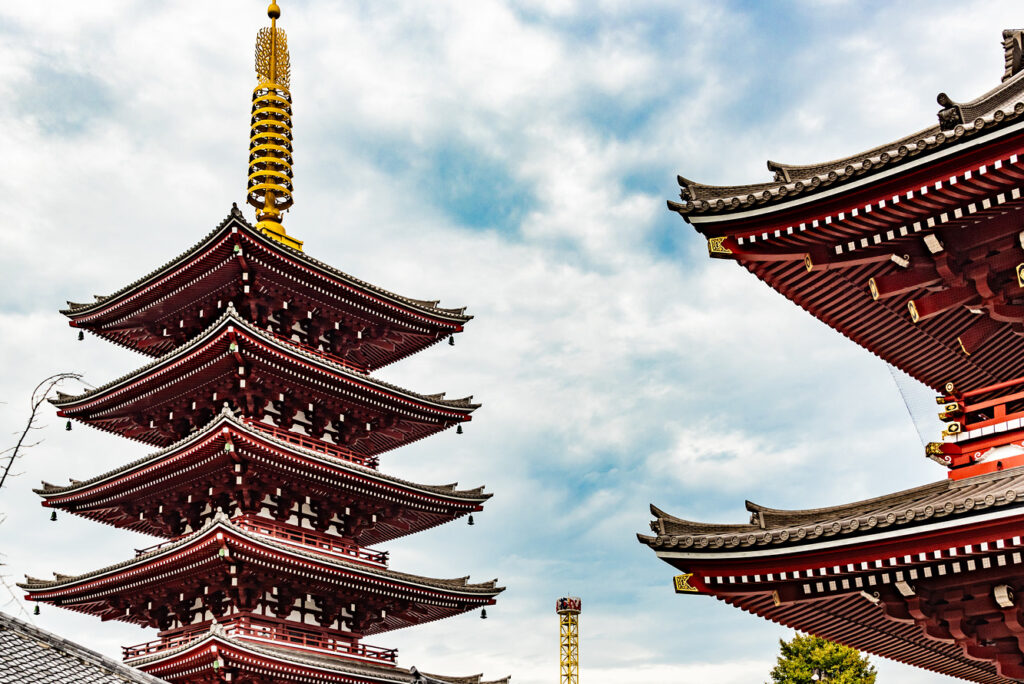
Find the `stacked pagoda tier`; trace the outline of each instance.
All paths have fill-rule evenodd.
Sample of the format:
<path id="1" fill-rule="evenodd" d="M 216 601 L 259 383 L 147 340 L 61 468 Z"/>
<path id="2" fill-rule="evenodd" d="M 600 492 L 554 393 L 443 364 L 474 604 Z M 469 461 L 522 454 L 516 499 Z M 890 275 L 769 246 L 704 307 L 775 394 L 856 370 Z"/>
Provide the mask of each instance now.
<path id="1" fill-rule="evenodd" d="M 937 122 L 916 133 L 841 160 L 804 166 L 768 162 L 774 180 L 750 186 L 708 186 L 680 177 L 681 201 L 668 204 L 707 239 L 710 257 L 736 262 L 800 307 L 935 391 L 944 431 L 925 447 L 925 456 L 948 469 L 945 481 L 860 502 L 808 510 L 777 510 L 749 504 L 750 524 L 716 524 L 683 519 L 654 508 L 653 534 L 639 540 L 680 571 L 675 589 L 682 594 L 706 594 L 774 621 L 880 655 L 976 682 L 1024 681 L 1024 347 L 1024 51 L 1024 30 L 1003 33 L 1004 82 L 975 100 L 959 103 L 941 93 Z"/>
<path id="2" fill-rule="evenodd" d="M 364 637 L 489 606 L 503 589 L 490 582 L 429 578 L 389 570 L 387 552 L 369 547 L 477 512 L 490 495 L 481 490 L 414 484 L 379 472 L 377 463 L 384 452 L 468 421 L 476 403 L 414 393 L 374 379 L 368 372 L 457 334 L 469 317 L 464 312 L 394 295 L 333 269 L 250 226 L 236 209 L 201 243 L 152 274 L 110 296 L 65 310 L 73 326 L 158 358 L 116 381 L 77 396 L 60 395 L 55 402 L 62 416 L 154 446 L 160 450 L 120 469 L 62 488 L 44 483 L 42 505 L 165 539 L 130 559 L 96 572 L 24 582 L 29 599 L 160 630 L 156 641 L 124 649 L 127 662 L 171 682 L 385 682 L 450 681 L 397 667 L 395 650 L 363 644 Z"/>

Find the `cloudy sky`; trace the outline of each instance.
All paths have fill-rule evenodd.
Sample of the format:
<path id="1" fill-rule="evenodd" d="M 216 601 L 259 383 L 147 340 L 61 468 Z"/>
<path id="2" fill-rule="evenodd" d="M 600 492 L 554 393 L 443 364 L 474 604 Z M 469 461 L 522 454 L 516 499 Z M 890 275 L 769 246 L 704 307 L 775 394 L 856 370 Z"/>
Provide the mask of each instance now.
<path id="1" fill-rule="evenodd" d="M 731 263 L 708 261 L 704 241 L 664 204 L 677 195 L 676 173 L 708 183 L 755 182 L 767 178 L 765 159 L 802 164 L 841 157 L 922 128 L 935 120 L 937 92 L 968 100 L 997 85 L 1003 70 L 1000 30 L 1022 23 L 1019 2 L 925 0 L 898 2 L 715 2 L 640 0 L 374 0 L 341 2 L 284 0 L 282 21 L 292 48 L 297 202 L 285 222 L 311 255 L 401 294 L 468 308 L 476 316 L 454 348 L 439 346 L 381 372 L 381 377 L 418 391 L 476 395 L 484 404 L 462 437 L 449 432 L 384 456 L 382 469 L 416 481 L 486 486 L 496 495 L 474 527 L 454 524 L 390 544 L 393 568 L 437 576 L 499 577 L 508 589 L 483 623 L 473 614 L 367 640 L 400 649 L 401 664 L 438 672 L 511 674 L 516 684 L 551 683 L 557 677 L 556 596 L 582 595 L 582 678 L 589 684 L 704 682 L 747 684 L 765 679 L 785 630 L 707 598 L 674 596 L 672 571 L 634 538 L 647 529 L 649 502 L 689 519 L 744 522 L 744 498 L 779 508 L 807 508 L 871 497 L 945 476 L 924 454 L 886 365 L 801 312 Z M 0 437 L 13 444 L 35 383 L 55 371 L 79 371 L 95 386 L 142 364 L 144 358 L 91 337 L 81 344 L 56 309 L 113 290 L 164 263 L 212 229 L 244 195 L 254 34 L 266 22 L 262 0 L 193 3 L 53 0 L 0 4 L 0 113 L 4 129 L 0 239 Z M 78 573 L 122 560 L 154 540 L 65 516 L 51 524 L 30 487 L 88 477 L 148 453 L 144 446 L 45 417 L 44 442 L 27 453 L 0 495 L 0 542 L 7 582 L 57 571 Z M 34 623 L 113 655 L 154 633 L 46 607 Z M 881 680 L 913 684 L 952 681 L 880 660 Z M 26 608 L 0 588 L 1 609 L 24 616 Z"/>

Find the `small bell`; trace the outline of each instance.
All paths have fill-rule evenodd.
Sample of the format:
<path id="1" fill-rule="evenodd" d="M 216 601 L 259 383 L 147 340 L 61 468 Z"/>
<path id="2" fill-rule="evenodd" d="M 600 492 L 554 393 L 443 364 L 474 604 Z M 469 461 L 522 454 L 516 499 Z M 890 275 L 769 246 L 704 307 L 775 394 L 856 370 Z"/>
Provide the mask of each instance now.
<path id="1" fill-rule="evenodd" d="M 469 526 L 471 526 L 475 525 L 474 519 L 472 514 L 471 513 L 468 517 L 468 521 L 467 522 Z"/>
<path id="2" fill-rule="evenodd" d="M 449 346 L 453 346 L 455 345 L 454 336 L 450 336 L 448 342 Z"/>
<path id="3" fill-rule="evenodd" d="M 55 510 L 51 512 L 50 521 L 52 522 L 56 522 L 57 520 L 57 513 Z"/>
<path id="4" fill-rule="evenodd" d="M 40 609 L 38 603 L 34 608 L 33 614 L 38 616 L 39 614 L 40 616 Z"/>
<path id="5" fill-rule="evenodd" d="M 78 341 L 83 341 L 84 339 L 84 331 L 79 331 L 78 334 Z"/>
<path id="6" fill-rule="evenodd" d="M 485 608 L 483 609 L 482 609 L 480 617 L 482 618 L 480 619 L 487 619 L 487 613 Z"/>
<path id="7" fill-rule="evenodd" d="M 72 424 L 70 419 L 67 420 L 65 428 L 67 432 L 72 430 Z"/>
<path id="8" fill-rule="evenodd" d="M 463 429 L 461 425 L 458 425 L 457 427 L 456 434 L 463 434 Z"/>

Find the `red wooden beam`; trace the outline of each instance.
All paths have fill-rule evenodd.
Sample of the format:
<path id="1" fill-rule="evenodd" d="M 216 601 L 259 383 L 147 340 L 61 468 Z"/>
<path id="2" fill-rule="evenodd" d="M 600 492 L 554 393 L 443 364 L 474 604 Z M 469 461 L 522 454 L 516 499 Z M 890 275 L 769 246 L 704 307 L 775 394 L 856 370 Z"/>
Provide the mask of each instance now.
<path id="1" fill-rule="evenodd" d="M 943 281 L 934 267 L 929 265 L 896 272 L 891 274 L 874 277 L 869 279 L 868 284 L 869 290 L 874 300 L 884 299 L 938 284 Z"/>
<path id="2" fill-rule="evenodd" d="M 916 300 L 910 300 L 908 304 L 911 320 L 915 323 L 931 318 L 957 307 L 972 303 L 980 299 L 974 287 L 970 286 L 961 286 L 926 295 Z"/>
<path id="3" fill-rule="evenodd" d="M 981 314 L 973 324 L 962 332 L 956 339 L 965 354 L 970 355 L 978 351 L 1005 327 L 1005 323 L 994 320 L 987 315 Z"/>

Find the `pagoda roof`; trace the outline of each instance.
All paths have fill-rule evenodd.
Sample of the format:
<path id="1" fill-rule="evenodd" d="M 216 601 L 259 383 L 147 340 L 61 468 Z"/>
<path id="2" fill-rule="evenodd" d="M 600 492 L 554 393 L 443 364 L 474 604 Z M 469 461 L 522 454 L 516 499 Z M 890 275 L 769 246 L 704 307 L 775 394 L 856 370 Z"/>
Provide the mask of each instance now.
<path id="1" fill-rule="evenodd" d="M 209 375 L 232 373 L 237 366 L 234 353 L 228 351 L 229 337 L 235 336 L 257 354 L 265 354 L 275 368 L 283 361 L 293 362 L 307 372 L 325 376 L 354 395 L 363 396 L 356 402 L 371 403 L 379 410 L 382 406 L 417 420 L 422 434 L 414 435 L 415 440 L 460 421 L 469 420 L 469 414 L 480 406 L 469 397 L 458 399 L 445 399 L 443 394 L 420 394 L 377 379 L 296 343 L 259 329 L 239 316 L 230 303 L 223 315 L 195 339 L 154 361 L 101 386 L 75 396 L 60 393 L 52 403 L 65 415 L 111 431 L 118 428 L 103 421 L 118 420 L 119 411 L 145 411 L 134 403 L 144 398 L 157 402 L 153 397 L 161 393 L 175 395 L 170 399 L 179 399 L 186 390 L 182 384 L 197 385 L 203 381 L 183 368 Z M 166 446 L 174 442 L 172 438 L 153 429 L 141 431 L 131 437 L 156 446 Z M 387 443 L 371 449 L 374 453 L 392 448 L 399 444 Z M 449 424 L 428 426 L 423 421 L 438 421 Z M 217 362 L 225 367 L 216 371 Z"/>
<path id="2" fill-rule="evenodd" d="M 466 308 L 443 308 L 434 300 L 420 300 L 399 295 L 354 277 L 287 245 L 269 238 L 247 222 L 235 205 L 226 218 L 202 240 L 149 274 L 109 295 L 95 296 L 94 301 L 85 303 L 71 302 L 60 312 L 69 317 L 74 327 L 88 329 L 117 343 L 150 355 L 165 354 L 174 344 L 170 338 L 161 339 L 139 326 L 126 326 L 126 321 L 141 321 L 154 315 L 149 309 L 165 305 L 168 298 L 178 298 L 185 302 L 196 299 L 195 288 L 217 289 L 240 278 L 235 262 L 234 246 L 243 244 L 255 251 L 247 257 L 267 277 L 295 283 L 296 276 L 310 280 L 315 291 L 328 297 L 327 301 L 347 308 L 371 320 L 381 320 L 405 326 L 423 338 L 416 341 L 404 341 L 392 352 L 377 350 L 372 353 L 371 367 L 380 367 L 432 344 L 458 330 L 473 317 L 464 313 Z M 296 274 L 284 273 L 281 264 L 286 264 Z"/>
<path id="3" fill-rule="evenodd" d="M 918 163 L 924 158 L 944 153 L 971 140 L 983 132 L 1003 131 L 1019 124 L 1024 110 L 1024 71 L 1017 71 L 993 89 L 974 99 L 963 103 L 955 102 L 942 92 L 937 99 L 942 108 L 938 113 L 939 122 L 885 144 L 833 160 L 804 165 L 798 165 L 767 161 L 768 170 L 774 173 L 773 181 L 742 185 L 707 185 L 679 176 L 682 202 L 668 202 L 670 208 L 696 223 L 707 217 L 741 214 L 762 207 L 808 201 L 814 196 L 864 180 L 868 177 L 899 171 L 903 167 Z"/>
<path id="4" fill-rule="evenodd" d="M 408 669 L 397 667 L 358 663 L 345 659 L 252 642 L 226 632 L 217 625 L 212 625 L 210 631 L 185 644 L 153 654 L 128 660 L 133 667 L 156 672 L 172 672 L 177 663 L 186 662 L 193 664 L 205 651 L 211 658 L 222 657 L 226 652 L 231 662 L 232 651 L 272 664 L 294 668 L 307 668 L 320 675 L 328 677 L 334 675 L 349 676 L 343 681 L 378 684 L 509 684 L 511 677 L 484 681 L 482 674 L 458 677 L 420 673 L 415 667 Z M 216 643 L 216 650 L 209 648 Z"/>
<path id="5" fill-rule="evenodd" d="M 92 684 L 168 684 L 164 680 L 137 670 L 66 639 L 0 612 L 0 652 L 2 656 L 0 667 L 0 684 L 22 684 L 26 682 L 88 682 Z"/>
<path id="6" fill-rule="evenodd" d="M 325 470 L 335 473 L 342 482 L 331 485 L 343 488 L 348 481 L 363 486 L 369 482 L 385 491 L 392 497 L 399 492 L 410 507 L 420 506 L 425 509 L 416 522 L 409 523 L 409 529 L 401 529 L 382 522 L 362 534 L 358 540 L 363 545 L 375 544 L 421 530 L 452 519 L 454 515 L 429 515 L 439 503 L 460 507 L 466 512 L 476 510 L 493 495 L 480 488 L 458 490 L 456 484 L 430 485 L 411 482 L 283 439 L 255 427 L 225 409 L 217 419 L 175 444 L 97 476 L 84 480 L 72 480 L 69 485 L 59 486 L 44 482 L 42 488 L 32 490 L 45 499 L 47 506 L 69 508 L 73 513 L 144 533 L 162 535 L 153 520 L 132 518 L 131 522 L 107 518 L 107 510 L 120 493 L 128 490 L 137 498 L 148 483 L 167 488 L 166 474 L 182 466 L 176 456 L 191 453 L 211 444 L 218 449 L 227 437 L 225 432 L 229 431 L 238 450 L 244 446 L 240 439 L 272 446 L 276 449 L 328 467 L 318 469 L 317 476 L 322 477 Z"/>
<path id="7" fill-rule="evenodd" d="M 688 555 L 718 556 L 742 550 L 745 556 L 791 554 L 803 550 L 866 542 L 877 537 L 891 538 L 912 536 L 934 528 L 964 527 L 974 522 L 1024 516 L 1024 468 L 1015 468 L 990 474 L 962 480 L 947 479 L 930 484 L 862 501 L 831 507 L 800 510 L 778 510 L 746 502 L 752 522 L 745 524 L 719 524 L 690 521 L 673 516 L 652 505 L 651 510 L 655 518 L 650 525 L 656 536 L 638 535 L 639 541 L 657 551 L 684 551 Z"/>
<path id="8" fill-rule="evenodd" d="M 257 549 L 252 562 L 268 563 L 281 572 L 283 563 L 296 563 L 303 568 L 303 577 L 309 576 L 315 567 L 345 579 L 346 583 L 358 582 L 392 596 L 402 592 L 427 603 L 422 623 L 493 603 L 494 597 L 505 590 L 495 580 L 471 584 L 468 577 L 441 579 L 410 574 L 358 563 L 290 545 L 235 525 L 222 511 L 195 532 L 130 559 L 79 575 L 54 574 L 54 580 L 45 580 L 29 576 L 18 586 L 30 592 L 30 599 L 40 601 L 59 601 L 63 607 L 76 608 L 68 601 L 77 597 L 87 600 L 86 606 L 92 605 L 101 594 L 122 591 L 126 580 L 138 589 L 148 574 L 165 577 L 169 565 L 210 546 L 234 548 L 235 554 L 245 554 L 243 545 L 253 545 Z M 390 615 L 384 621 L 365 632 L 371 634 L 406 626 L 405 622 Z M 451 602 L 460 600 L 474 604 L 460 609 Z M 189 568 L 195 568 L 204 561 L 192 559 Z M 216 554 L 211 554 L 208 561 L 221 562 Z M 121 615 L 117 618 L 132 621 L 133 617 Z"/>
<path id="9" fill-rule="evenodd" d="M 1016 273 L 1020 236 L 1019 213 L 1024 205 L 1024 73 L 1018 65 L 1001 85 L 971 102 L 955 103 L 944 95 L 938 124 L 888 144 L 833 162 L 803 166 L 769 163 L 777 180 L 750 186 L 706 186 L 681 178 L 683 203 L 668 203 L 707 238 L 711 257 L 734 260 L 803 309 L 936 391 L 951 383 L 958 391 L 980 389 L 1018 375 L 1024 354 L 1018 338 L 1024 325 L 1024 288 Z M 1020 32 L 1010 32 L 1011 39 L 1019 41 Z"/>

